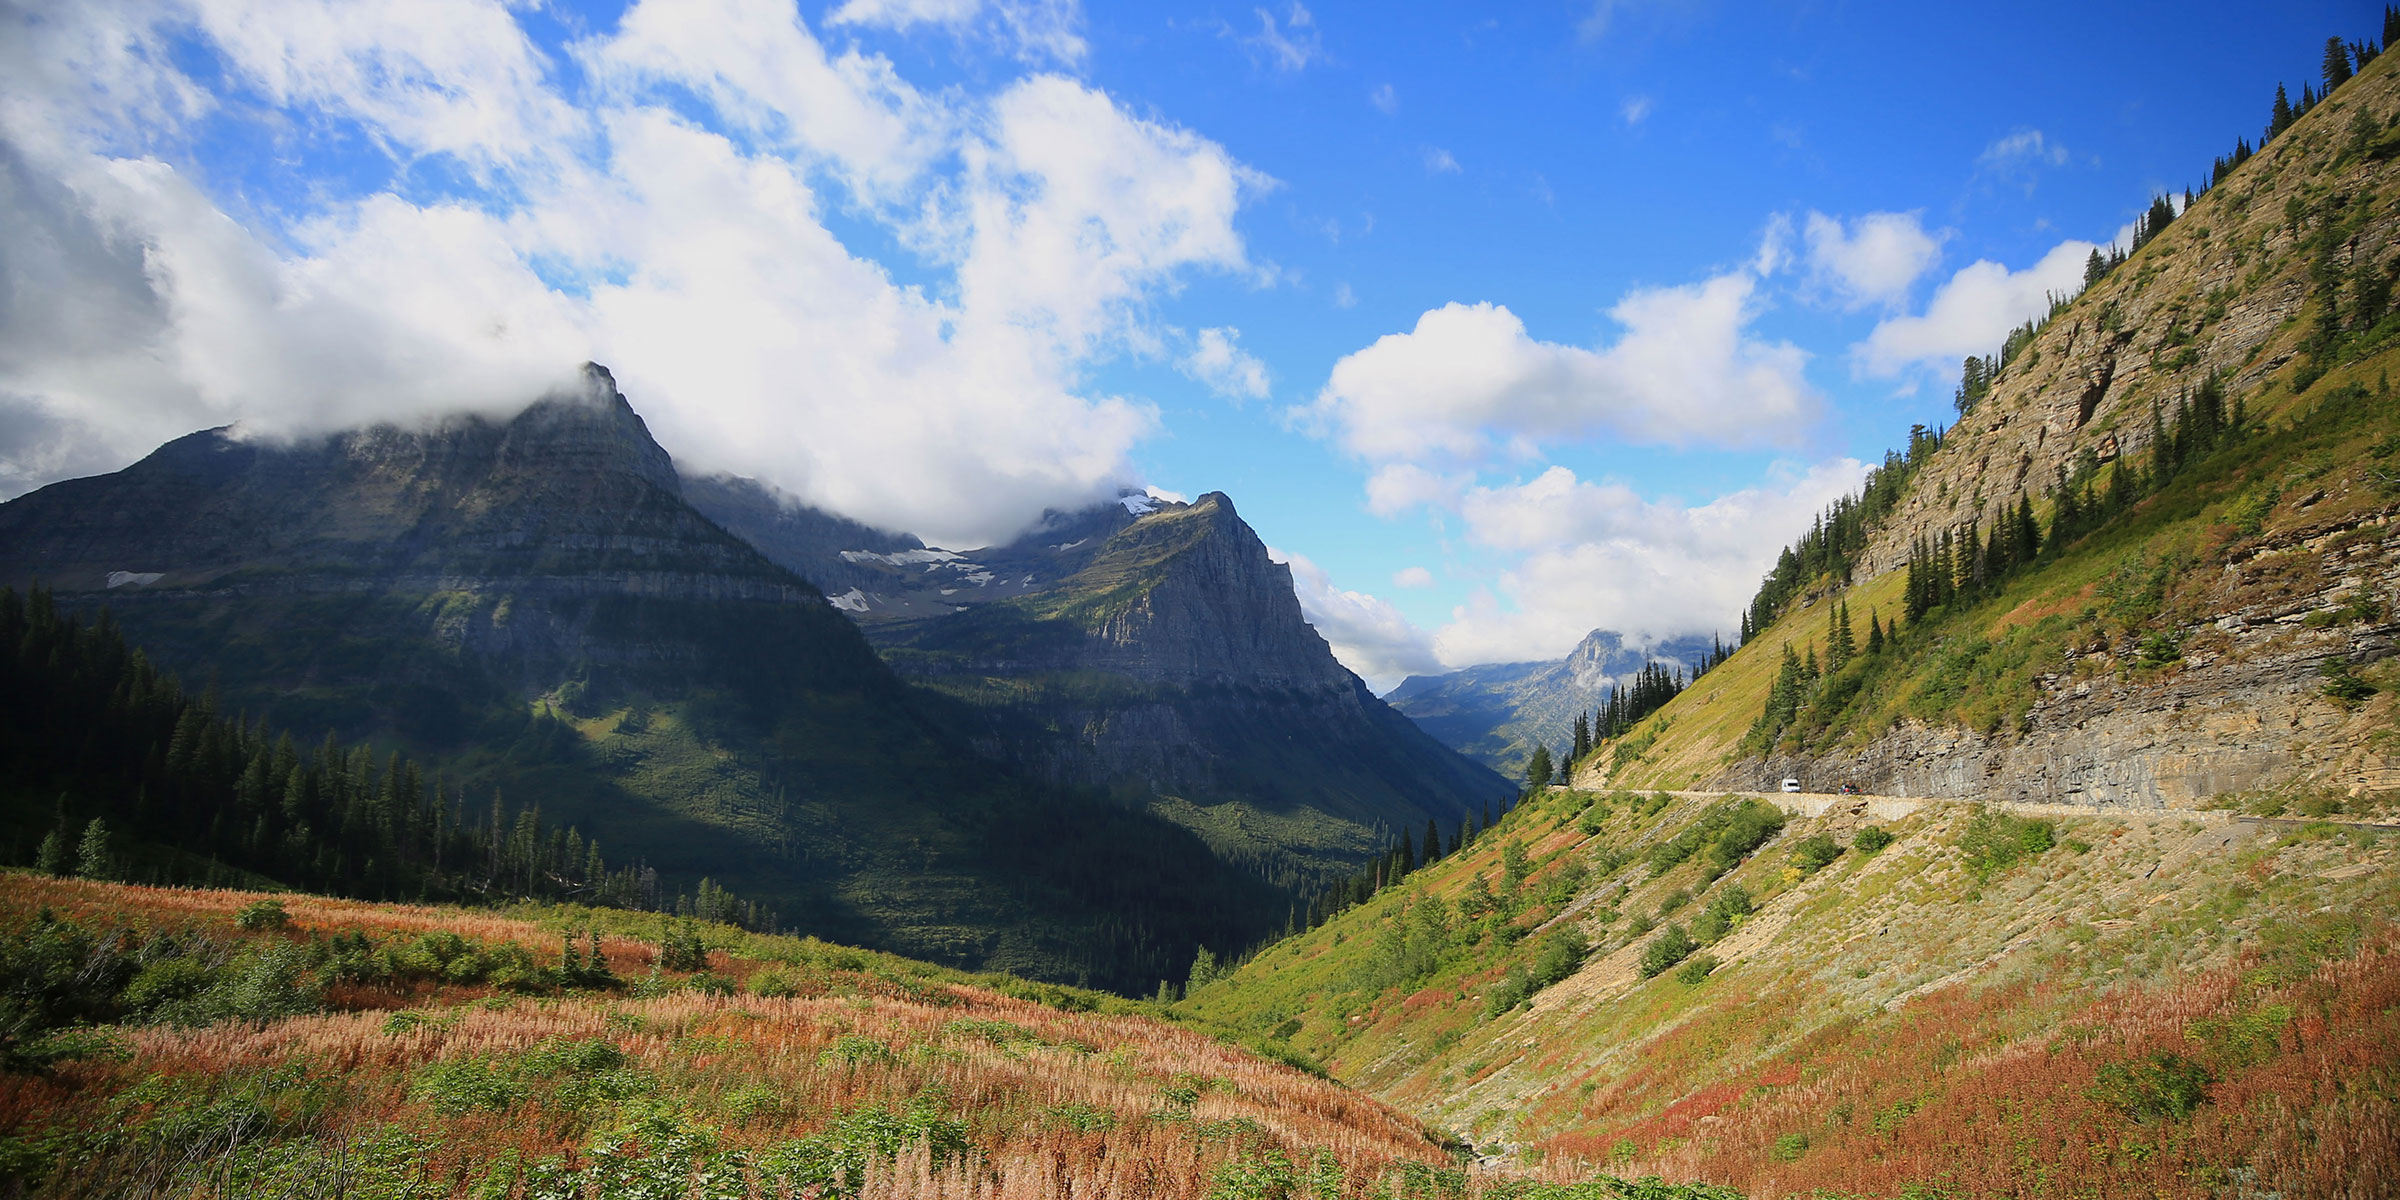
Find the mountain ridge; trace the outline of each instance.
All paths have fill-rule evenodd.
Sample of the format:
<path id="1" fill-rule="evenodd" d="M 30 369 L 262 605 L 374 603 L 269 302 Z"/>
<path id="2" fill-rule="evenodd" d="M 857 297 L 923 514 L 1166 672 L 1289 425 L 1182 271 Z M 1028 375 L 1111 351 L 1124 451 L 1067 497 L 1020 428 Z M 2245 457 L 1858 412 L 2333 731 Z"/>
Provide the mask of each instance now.
<path id="1" fill-rule="evenodd" d="M 1190 959 L 1195 944 L 1236 945 L 1256 936 L 1284 905 L 1174 824 L 1038 786 L 960 751 L 941 711 L 892 673 L 858 629 L 815 588 L 685 503 L 671 461 L 602 370 L 592 368 L 577 391 L 540 400 L 509 420 L 466 416 L 415 430 L 386 426 L 275 445 L 195 434 L 114 475 L 54 485 L 0 506 L 0 581 L 49 581 L 63 606 L 106 605 L 134 641 L 167 667 L 222 691 L 225 707 L 310 740 L 329 730 L 429 755 L 483 795 L 496 791 L 643 857 L 687 887 L 703 875 L 772 904 L 798 926 L 931 958 L 1144 990 Z M 997 893 L 1020 897 L 1010 912 L 987 903 Z"/>

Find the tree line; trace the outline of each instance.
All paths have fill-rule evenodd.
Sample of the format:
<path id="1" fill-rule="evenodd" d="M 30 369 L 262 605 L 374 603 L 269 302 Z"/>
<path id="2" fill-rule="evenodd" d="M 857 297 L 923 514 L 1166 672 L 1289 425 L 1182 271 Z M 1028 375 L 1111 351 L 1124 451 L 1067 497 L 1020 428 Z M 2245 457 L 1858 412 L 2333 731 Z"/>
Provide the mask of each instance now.
<path id="1" fill-rule="evenodd" d="M 2185 188 L 2180 209 L 2166 195 L 2155 196 L 2149 208 L 2136 219 L 2131 246 L 2094 250 L 2087 261 L 2084 283 L 2087 288 L 2109 274 L 2164 229 L 2200 195 L 2204 196 L 2331 95 L 2333 91 L 2362 71 L 2400 34 L 2400 7 L 2385 6 L 2380 46 L 2375 40 L 2346 41 L 2337 35 L 2327 38 L 2321 63 L 2322 93 L 2305 82 L 2298 102 L 2293 101 L 2286 85 L 2279 81 L 2260 142 L 2254 147 L 2245 137 L 2238 137 L 2232 152 L 2213 158 L 2206 182 L 2197 190 Z"/>
<path id="2" fill-rule="evenodd" d="M 512 807 L 496 792 L 477 800 L 409 757 L 332 737 L 304 750 L 289 733 L 220 712 L 212 696 L 193 696 L 127 643 L 105 609 L 88 622 L 61 613 L 47 589 L 0 589 L 0 689 L 13 700 L 0 724 L 0 763 L 6 763 L 18 815 L 0 846 L 8 860 L 56 873 L 168 885 L 232 885 L 266 880 L 314 892 L 370 899 L 567 900 L 625 908 L 672 908 L 708 919 L 773 929 L 776 914 L 703 879 L 697 896 L 666 896 L 657 873 L 638 863 L 612 866 L 576 827 L 546 821 L 537 805 Z"/>

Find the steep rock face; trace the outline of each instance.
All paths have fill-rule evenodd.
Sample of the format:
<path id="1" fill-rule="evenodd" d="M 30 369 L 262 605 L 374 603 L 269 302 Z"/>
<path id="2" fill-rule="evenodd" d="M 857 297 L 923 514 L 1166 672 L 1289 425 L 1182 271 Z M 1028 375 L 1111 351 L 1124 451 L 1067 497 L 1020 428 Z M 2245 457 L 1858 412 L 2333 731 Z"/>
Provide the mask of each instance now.
<path id="1" fill-rule="evenodd" d="M 1653 660 L 1688 673 L 1710 647 L 1707 640 L 1695 637 L 1672 639 L 1645 650 L 1632 649 L 1613 631 L 1593 630 L 1561 661 L 1481 665 L 1439 676 L 1411 676 L 1385 698 L 1442 742 L 1509 776 L 1521 774 L 1535 744 L 1557 750 L 1571 743 L 1574 717 L 1598 709 L 1613 687 Z"/>
<path id="2" fill-rule="evenodd" d="M 1291 579 L 1221 493 L 1210 493 L 1189 504 L 1157 502 L 1103 541 L 1083 568 L 1036 594 L 925 619 L 871 624 L 868 629 L 897 668 L 962 701 L 979 715 L 978 746 L 1042 778 L 1159 806 L 1195 824 L 1229 857 L 1262 861 L 1271 876 L 1296 882 L 1318 877 L 1377 849 L 1396 831 L 1417 832 L 1430 820 L 1446 828 L 1512 791 L 1504 780 L 1449 751 L 1375 696 L 1339 662 L 1301 613 Z M 1193 816 L 1229 803 L 1254 816 Z"/>
<path id="3" fill-rule="evenodd" d="M 2226 601 L 2211 624 L 2185 639 L 2180 660 L 2165 669 L 2139 670 L 2141 640 L 2132 634 L 2071 649 L 2067 659 L 2037 681 L 2037 697 L 2016 728 L 1986 732 L 1909 720 L 1851 753 L 1810 756 L 1780 754 L 1733 764 L 1706 784 L 1710 787 L 1746 790 L 1786 776 L 1801 776 L 1814 791 L 1852 783 L 1865 793 L 2145 809 L 2207 808 L 2221 794 L 2256 792 L 2306 782 L 2360 796 L 2400 792 L 2400 749 L 2388 736 L 2390 712 L 2383 702 L 2342 706 L 2326 696 L 2323 668 L 2330 663 L 2369 664 L 2400 654 L 2400 623 L 2327 620 L 2358 600 L 2400 598 L 2400 540 L 2389 537 L 2390 519 L 2379 516 L 2293 532 L 2225 572 Z"/>
<path id="4" fill-rule="evenodd" d="M 2313 275 L 2343 279 L 2389 273 L 2400 235 L 2389 192 L 2400 162 L 2387 152 L 2354 148 L 2354 119 L 2364 113 L 2380 126 L 2400 110 L 2400 77 L 2391 64 L 2373 65 L 2276 139 L 2078 300 L 2074 311 L 2048 323 L 1999 375 L 1988 395 L 1952 427 L 1950 441 L 1923 470 L 1897 515 L 1878 530 L 1860 563 L 1860 579 L 1904 566 L 1914 540 L 1979 519 L 1987 530 L 1998 507 L 2025 491 L 2040 502 L 2081 459 L 2139 458 L 2151 450 L 2153 404 L 2172 412 L 2178 396 L 2215 374 L 2231 395 L 2263 400 L 2262 390 L 2293 361 L 2311 330 L 2300 318 L 2311 302 Z M 2330 226 L 2340 230 L 2339 244 L 2321 253 L 2316 237 Z"/>

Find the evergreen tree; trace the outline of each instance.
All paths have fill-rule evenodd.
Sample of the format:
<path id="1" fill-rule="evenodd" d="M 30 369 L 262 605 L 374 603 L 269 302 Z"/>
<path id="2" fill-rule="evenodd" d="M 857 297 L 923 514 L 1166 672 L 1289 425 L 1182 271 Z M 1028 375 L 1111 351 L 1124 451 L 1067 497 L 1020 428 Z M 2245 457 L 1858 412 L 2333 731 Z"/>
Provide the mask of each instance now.
<path id="1" fill-rule="evenodd" d="M 82 878 L 99 880 L 113 878 L 115 874 L 111 836 L 103 818 L 94 817 L 86 827 L 80 840 L 76 874 Z"/>
<path id="2" fill-rule="evenodd" d="M 1879 654 L 1884 647 L 1885 636 L 1877 614 L 1871 609 L 1870 616 L 1870 626 L 1866 646 L 1866 653 L 1871 656 Z"/>
<path id="3" fill-rule="evenodd" d="M 1435 822 L 1429 817 L 1423 836 L 1422 862 L 1429 865 L 1443 857 L 1442 840 Z"/>
<path id="4" fill-rule="evenodd" d="M 1549 784 L 1554 774 L 1553 762 L 1549 749 L 1545 746 L 1537 744 L 1528 763 L 1525 775 L 1528 791 L 1537 790 Z"/>
<path id="5" fill-rule="evenodd" d="M 2284 86 L 2278 83 L 2270 122 L 2267 128 L 2264 140 L 2271 141 L 2282 134 L 2295 121 L 2295 114 Z"/>
<path id="6" fill-rule="evenodd" d="M 2348 48 L 2340 37 L 2328 37 L 2323 58 L 2322 69 L 2328 95 L 2352 77 L 2353 73 L 2351 56 Z"/>
<path id="7" fill-rule="evenodd" d="M 1593 743 L 1590 723 L 1586 715 L 1580 710 L 1575 719 L 1573 730 L 1574 748 L 1572 758 L 1578 762 L 1591 751 Z"/>
<path id="8" fill-rule="evenodd" d="M 65 841 L 58 829 L 53 828 L 45 834 L 37 849 L 35 865 L 38 872 L 55 877 L 65 875 L 67 866 Z"/>

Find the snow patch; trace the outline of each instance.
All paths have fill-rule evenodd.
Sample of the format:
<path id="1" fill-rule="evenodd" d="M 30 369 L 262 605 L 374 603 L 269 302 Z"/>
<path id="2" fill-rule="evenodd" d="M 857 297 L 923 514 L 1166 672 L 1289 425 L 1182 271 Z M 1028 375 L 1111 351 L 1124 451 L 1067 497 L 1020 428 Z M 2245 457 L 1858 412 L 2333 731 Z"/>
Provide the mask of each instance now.
<path id="1" fill-rule="evenodd" d="M 1120 497 L 1120 502 L 1131 516 L 1139 516 L 1151 514 L 1157 510 L 1157 505 L 1149 496 L 1136 494 Z"/>
<path id="2" fill-rule="evenodd" d="M 840 610 L 851 612 L 866 612 L 869 607 L 868 599 L 861 589 L 854 587 L 844 594 L 828 598 L 829 604 Z"/>
<path id="3" fill-rule="evenodd" d="M 147 586 L 162 578 L 163 572 L 135 572 L 119 570 L 110 572 L 106 578 L 106 588 L 113 589 L 123 586 Z"/>
<path id="4" fill-rule="evenodd" d="M 895 567 L 927 563 L 936 564 L 961 561 L 962 556 L 954 552 L 936 549 L 918 549 L 886 554 L 857 550 L 847 550 L 840 552 L 840 556 L 845 562 L 856 563 L 874 562 Z"/>
<path id="5" fill-rule="evenodd" d="M 1086 538 L 1060 544 L 1051 547 L 1055 551 L 1061 552 L 1070 551 L 1086 543 L 1091 539 Z"/>

